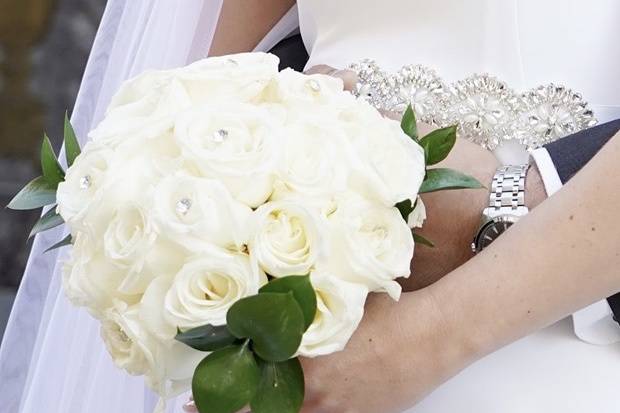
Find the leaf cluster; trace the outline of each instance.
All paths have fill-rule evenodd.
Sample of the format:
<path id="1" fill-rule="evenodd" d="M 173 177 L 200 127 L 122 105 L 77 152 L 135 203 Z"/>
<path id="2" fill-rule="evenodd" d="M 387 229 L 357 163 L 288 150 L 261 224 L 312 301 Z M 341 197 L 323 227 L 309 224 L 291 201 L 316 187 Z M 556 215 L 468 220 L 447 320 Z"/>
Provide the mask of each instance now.
<path id="1" fill-rule="evenodd" d="M 258 294 L 241 299 L 231 306 L 227 313 L 226 325 L 220 326 L 206 325 L 178 333 L 176 339 L 197 350 L 210 352 L 196 368 L 192 382 L 192 390 L 197 409 L 202 413 L 234 413 L 248 404 L 254 413 L 296 413 L 300 410 L 304 396 L 304 379 L 300 361 L 294 357 L 298 350 L 304 333 L 314 320 L 317 306 L 316 296 L 309 275 L 273 279 L 259 290 Z"/>
<path id="2" fill-rule="evenodd" d="M 64 224 L 63 218 L 56 212 L 56 195 L 59 184 L 65 180 L 65 172 L 55 154 L 48 136 L 44 134 L 40 154 L 42 175 L 29 182 L 8 204 L 7 208 L 15 210 L 29 210 L 53 205 L 35 224 L 30 232 L 29 237 Z M 71 166 L 80 153 L 80 147 L 74 130 L 65 112 L 64 127 L 64 143 L 67 165 Z M 47 251 L 71 244 L 71 235 L 50 247 Z"/>

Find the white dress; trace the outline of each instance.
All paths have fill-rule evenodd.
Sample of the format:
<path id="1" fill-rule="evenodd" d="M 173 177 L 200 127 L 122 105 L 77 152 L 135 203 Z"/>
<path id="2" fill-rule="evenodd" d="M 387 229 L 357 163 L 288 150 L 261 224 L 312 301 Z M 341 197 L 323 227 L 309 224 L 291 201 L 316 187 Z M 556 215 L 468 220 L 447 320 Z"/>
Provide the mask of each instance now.
<path id="1" fill-rule="evenodd" d="M 475 73 L 489 73 L 505 81 L 512 88 L 520 91 L 551 82 L 563 84 L 582 93 L 601 122 L 620 118 L 620 84 L 617 80 L 620 66 L 620 24 L 620 3 L 616 0 L 593 0 L 588 2 L 576 0 L 382 0 L 298 0 L 301 33 L 310 55 L 309 67 L 318 64 L 344 67 L 363 58 L 374 58 L 384 69 L 395 70 L 406 64 L 421 64 L 432 67 L 448 82 L 463 79 Z M 581 412 L 616 413 L 620 411 L 618 388 L 620 381 L 620 344 L 597 346 L 578 339 L 568 318 L 546 329 L 512 344 L 474 364 L 443 385 L 409 412 L 414 413 L 443 413 L 466 412 L 486 413 Z M 517 147 L 502 153 L 504 159 L 517 159 L 524 155 Z"/>

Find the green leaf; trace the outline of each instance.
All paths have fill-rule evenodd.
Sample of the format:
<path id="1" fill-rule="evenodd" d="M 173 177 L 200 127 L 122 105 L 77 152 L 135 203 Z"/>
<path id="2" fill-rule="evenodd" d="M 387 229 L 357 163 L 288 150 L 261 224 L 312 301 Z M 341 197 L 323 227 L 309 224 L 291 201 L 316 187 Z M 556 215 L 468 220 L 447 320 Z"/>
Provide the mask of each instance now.
<path id="1" fill-rule="evenodd" d="M 67 236 L 57 243 L 53 245 L 44 251 L 44 253 L 60 248 L 64 246 L 71 245 L 72 243 L 72 239 L 71 234 L 67 235 Z"/>
<path id="2" fill-rule="evenodd" d="M 64 140 L 65 152 L 67 160 L 67 165 L 70 167 L 81 152 L 79 144 L 74 130 L 69 120 L 67 112 L 65 112 L 64 127 Z"/>
<path id="3" fill-rule="evenodd" d="M 59 183 L 64 180 L 64 172 L 56 157 L 48 137 L 44 135 L 41 151 L 41 163 L 43 175 L 46 181 L 56 189 Z"/>
<path id="4" fill-rule="evenodd" d="M 250 403 L 252 413 L 299 413 L 304 399 L 304 377 L 302 368 L 298 358 L 295 358 L 281 363 L 265 362 L 259 359 L 259 364 L 261 371 L 261 377 L 258 390 Z"/>
<path id="5" fill-rule="evenodd" d="M 417 120 L 416 119 L 415 114 L 411 105 L 408 105 L 405 111 L 401 120 L 401 127 L 404 132 L 410 137 L 417 142 L 418 140 Z"/>
<path id="6" fill-rule="evenodd" d="M 414 233 L 413 234 L 414 242 L 417 244 L 425 245 L 425 246 L 433 248 L 435 247 L 435 244 L 431 241 L 424 237 L 418 234 Z"/>
<path id="7" fill-rule="evenodd" d="M 283 293 L 292 292 L 295 299 L 299 305 L 303 313 L 305 322 L 305 330 L 311 325 L 315 318 L 317 307 L 317 302 L 316 293 L 311 283 L 309 274 L 302 276 L 291 276 L 274 279 L 260 289 L 259 293 L 264 293 L 268 292 L 275 293 Z"/>
<path id="8" fill-rule="evenodd" d="M 457 130 L 456 125 L 444 128 L 435 130 L 424 137 L 420 141 L 420 145 L 425 149 L 426 165 L 432 165 L 437 164 L 446 158 L 454 146 L 456 141 L 456 134 Z"/>
<path id="9" fill-rule="evenodd" d="M 253 354 L 248 348 L 249 344 L 247 340 L 243 345 L 230 346 L 216 351 L 207 356 L 200 362 L 195 370 L 192 381 L 192 391 L 195 403 L 200 413 L 235 413 L 248 404 L 253 398 L 258 388 L 260 377 L 260 371 Z"/>
<path id="10" fill-rule="evenodd" d="M 60 215 L 56 211 L 56 206 L 53 206 L 50 210 L 45 213 L 35 224 L 32 229 L 29 235 L 29 238 L 35 235 L 40 232 L 48 230 L 63 224 L 65 222 Z"/>
<path id="11" fill-rule="evenodd" d="M 226 326 L 215 326 L 209 324 L 199 327 L 193 328 L 184 332 L 179 331 L 175 338 L 177 340 L 199 351 L 215 351 L 232 344 L 236 341 L 236 337 L 231 334 Z"/>
<path id="12" fill-rule="evenodd" d="M 407 199 L 408 200 L 401 201 L 400 203 L 396 204 L 396 207 L 399 211 L 405 222 L 409 222 L 408 221 L 409 216 L 414 209 L 414 205 L 412 205 L 411 200 Z"/>
<path id="13" fill-rule="evenodd" d="M 238 338 L 252 338 L 254 352 L 263 359 L 269 361 L 284 361 L 293 356 L 299 347 L 305 328 L 305 322 L 303 312 L 291 292 L 285 294 L 265 292 L 254 296 L 247 297 L 236 302 L 227 312 L 227 323 L 229 331 Z"/>
<path id="14" fill-rule="evenodd" d="M 18 210 L 26 210 L 39 208 L 56 202 L 56 187 L 48 182 L 42 177 L 37 177 L 26 185 L 10 202 L 7 206 L 7 208 Z"/>
<path id="15" fill-rule="evenodd" d="M 485 188 L 479 181 L 472 177 L 454 170 L 445 168 L 436 168 L 427 170 L 427 174 L 425 179 L 420 188 L 419 193 L 428 193 L 443 190 L 466 189 L 474 189 Z"/>

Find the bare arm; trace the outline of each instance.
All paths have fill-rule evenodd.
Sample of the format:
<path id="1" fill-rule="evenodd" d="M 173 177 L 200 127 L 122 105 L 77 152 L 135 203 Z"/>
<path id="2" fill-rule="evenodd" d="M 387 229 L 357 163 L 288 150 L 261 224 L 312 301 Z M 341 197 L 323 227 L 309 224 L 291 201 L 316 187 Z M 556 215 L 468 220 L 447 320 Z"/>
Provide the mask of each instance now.
<path id="1" fill-rule="evenodd" d="M 251 51 L 288 10 L 295 4 L 295 0 L 225 0 L 209 54 L 214 56 Z"/>
<path id="2" fill-rule="evenodd" d="M 439 303 L 456 303 L 445 308 L 449 322 L 460 323 L 467 319 L 467 335 L 475 337 L 472 345 L 485 353 L 492 351 L 505 344 L 539 329 L 595 301 L 620 291 L 620 227 L 617 211 L 620 200 L 620 193 L 614 183 L 620 175 L 620 136 L 616 135 L 582 171 L 578 174 L 558 193 L 539 205 L 536 209 L 489 248 L 430 288 Z"/>

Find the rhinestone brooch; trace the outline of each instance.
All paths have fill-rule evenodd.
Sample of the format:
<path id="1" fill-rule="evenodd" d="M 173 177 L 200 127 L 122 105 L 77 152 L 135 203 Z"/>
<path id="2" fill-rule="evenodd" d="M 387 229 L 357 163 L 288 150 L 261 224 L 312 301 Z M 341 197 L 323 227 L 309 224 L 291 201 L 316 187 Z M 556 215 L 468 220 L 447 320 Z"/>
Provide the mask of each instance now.
<path id="1" fill-rule="evenodd" d="M 516 93 L 504 82 L 487 74 L 477 74 L 452 84 L 447 84 L 430 68 L 420 65 L 409 65 L 392 74 L 384 71 L 372 60 L 364 60 L 349 67 L 359 75 L 355 94 L 363 98 L 378 109 L 402 113 L 410 103 L 421 121 L 440 127 L 458 124 L 461 135 L 491 150 L 508 140 L 516 140 L 525 145 L 530 149 L 542 146 L 565 136 L 596 125 L 596 119 L 581 95 L 563 86 L 552 84 L 541 86 L 521 94 Z"/>

